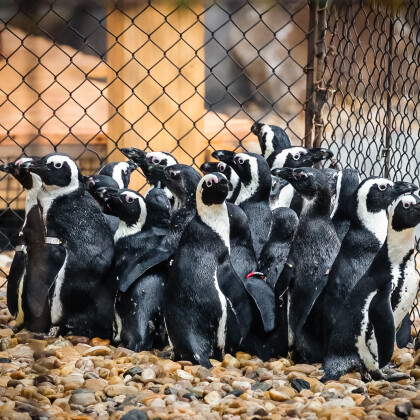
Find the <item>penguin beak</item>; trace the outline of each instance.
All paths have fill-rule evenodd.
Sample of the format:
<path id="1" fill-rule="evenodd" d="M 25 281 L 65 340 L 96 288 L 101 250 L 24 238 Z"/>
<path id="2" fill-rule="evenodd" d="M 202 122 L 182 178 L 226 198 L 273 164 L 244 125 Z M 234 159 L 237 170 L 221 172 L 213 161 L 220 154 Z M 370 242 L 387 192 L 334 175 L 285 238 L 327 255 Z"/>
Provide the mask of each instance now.
<path id="1" fill-rule="evenodd" d="M 123 148 L 119 150 L 133 163 L 139 166 L 148 164 L 148 162 L 146 158 L 146 152 L 136 148 Z"/>
<path id="2" fill-rule="evenodd" d="M 7 163 L 0 165 L 0 171 L 7 173 L 12 173 L 14 169 L 14 164 L 12 163 Z"/>
<path id="3" fill-rule="evenodd" d="M 102 198 L 104 201 L 108 201 L 110 199 L 119 199 L 119 197 L 118 190 L 108 187 L 99 187 L 97 191 L 98 196 Z"/>
<path id="4" fill-rule="evenodd" d="M 235 165 L 234 158 L 236 154 L 236 153 L 231 151 L 221 150 L 217 150 L 212 153 L 212 157 L 216 159 L 229 165 Z"/>
<path id="5" fill-rule="evenodd" d="M 211 164 L 215 164 L 215 162 L 204 162 L 200 167 L 200 171 L 205 174 L 207 174 L 212 172 L 216 172 L 216 169 L 212 166 L 216 166 Z"/>
<path id="6" fill-rule="evenodd" d="M 272 170 L 271 173 L 271 174 L 275 176 L 283 179 L 287 181 L 289 181 L 292 179 L 294 179 L 294 169 L 285 167 L 283 168 L 277 168 Z"/>
<path id="7" fill-rule="evenodd" d="M 40 161 L 33 160 L 22 163 L 21 167 L 20 168 L 24 170 L 28 170 L 29 172 L 34 173 L 42 177 L 43 174 L 49 170 L 47 166 Z"/>
<path id="8" fill-rule="evenodd" d="M 259 136 L 261 128 L 262 128 L 263 124 L 261 123 L 254 123 L 251 128 L 251 133 L 252 133 L 257 136 Z"/>
<path id="9" fill-rule="evenodd" d="M 399 196 L 403 194 L 415 192 L 419 187 L 416 185 L 411 183 L 405 182 L 400 182 L 395 182 L 394 185 L 394 189 L 395 191 L 398 195 Z"/>
<path id="10" fill-rule="evenodd" d="M 326 160 L 331 158 L 334 156 L 332 152 L 328 149 L 322 148 L 310 148 L 312 149 L 308 149 L 308 152 L 305 157 L 304 162 L 305 163 L 309 164 L 309 166 L 311 166 L 316 163 L 320 162 L 322 160 Z"/>

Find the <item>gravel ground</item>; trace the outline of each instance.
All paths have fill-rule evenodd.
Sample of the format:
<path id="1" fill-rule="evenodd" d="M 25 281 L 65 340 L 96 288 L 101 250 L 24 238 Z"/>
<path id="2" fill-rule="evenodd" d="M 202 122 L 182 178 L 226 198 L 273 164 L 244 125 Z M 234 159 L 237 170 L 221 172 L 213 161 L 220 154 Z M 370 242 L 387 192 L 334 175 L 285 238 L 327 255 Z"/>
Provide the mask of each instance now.
<path id="1" fill-rule="evenodd" d="M 114 420 L 157 419 L 271 419 L 275 420 L 296 418 L 333 420 L 362 418 L 390 420 L 400 418 L 420 418 L 420 352 L 412 349 L 395 350 L 392 362 L 410 375 L 410 379 L 392 383 L 384 381 L 362 382 L 359 374 L 347 374 L 338 382 L 320 383 L 321 365 L 295 365 L 288 359 L 271 360 L 266 362 L 239 351 L 235 356 L 226 355 L 223 361 L 212 361 L 213 367 L 209 370 L 185 361 L 171 361 L 169 348 L 162 352 L 133 352 L 124 348 L 111 346 L 108 340 L 76 336 L 46 339 L 26 331 L 14 333 L 12 329 L 14 322 L 7 309 L 5 286 L 0 291 L 0 419 L 26 420 L 33 419 L 110 419 Z M 1 254 L 0 262 L 7 270 L 11 255 Z"/>

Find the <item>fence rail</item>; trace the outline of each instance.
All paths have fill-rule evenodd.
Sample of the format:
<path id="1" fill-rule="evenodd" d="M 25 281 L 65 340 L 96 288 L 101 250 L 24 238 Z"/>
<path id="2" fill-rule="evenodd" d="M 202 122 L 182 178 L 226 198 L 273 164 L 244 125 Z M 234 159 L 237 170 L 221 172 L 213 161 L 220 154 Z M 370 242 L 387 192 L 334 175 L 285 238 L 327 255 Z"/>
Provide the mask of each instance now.
<path id="1" fill-rule="evenodd" d="M 282 126 L 295 144 L 329 147 L 342 167 L 353 166 L 364 175 L 382 175 L 418 183 L 420 169 L 419 112 L 420 5 L 417 0 L 330 2 L 323 0 L 202 0 L 104 1 L 98 0 L 4 0 L 0 6 L 0 156 L 3 162 L 23 155 L 42 155 L 56 150 L 68 153 L 78 160 L 84 173 L 93 173 L 103 162 L 121 158 L 118 148 L 130 146 L 172 152 L 182 162 L 198 165 L 208 158 L 212 148 L 241 148 L 257 152 L 258 146 L 249 129 L 255 120 Z M 8 249 L 15 243 L 22 215 L 24 195 L 11 176 L 0 176 L 0 250 Z M 145 180 L 137 173 L 132 186 L 141 189 Z"/>

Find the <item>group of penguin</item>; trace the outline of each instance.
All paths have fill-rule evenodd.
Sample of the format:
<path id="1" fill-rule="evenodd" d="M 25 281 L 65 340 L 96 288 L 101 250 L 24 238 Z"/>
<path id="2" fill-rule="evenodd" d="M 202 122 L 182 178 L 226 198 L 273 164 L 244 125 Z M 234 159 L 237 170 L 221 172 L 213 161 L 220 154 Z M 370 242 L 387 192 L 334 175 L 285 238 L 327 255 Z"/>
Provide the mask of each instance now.
<path id="1" fill-rule="evenodd" d="M 417 293 L 418 281 L 414 258 L 414 229 L 420 222 L 420 201 L 416 185 L 373 176 L 362 180 L 355 169 L 316 169 L 312 166 L 334 156 L 328 149 L 293 147 L 285 131 L 278 126 L 256 123 L 250 129 L 258 138 L 263 154 L 217 150 L 212 155 L 218 162 L 206 162 L 201 167 L 202 175 L 191 166 L 178 163 L 170 153 L 147 152 L 134 148 L 120 149 L 130 161 L 110 163 L 102 167 L 97 175 L 83 176 L 74 160 L 57 152 L 43 157 L 24 157 L 0 167 L 18 180 L 26 191 L 25 218 L 8 278 L 7 298 L 10 311 L 16 318 L 16 327 L 51 335 L 64 334 L 107 337 L 135 351 L 158 349 L 171 344 L 175 358 L 211 367 L 210 358 L 222 359 L 223 354 L 242 350 L 264 359 L 290 355 L 295 362 L 323 363 L 324 381 L 335 379 L 350 371 L 359 371 L 366 380 L 380 378 L 399 379 L 400 375 L 387 369 L 396 342 L 401 348 L 410 340 L 410 310 Z M 131 174 L 136 168 L 142 171 L 150 187 L 144 196 L 128 188 Z"/>

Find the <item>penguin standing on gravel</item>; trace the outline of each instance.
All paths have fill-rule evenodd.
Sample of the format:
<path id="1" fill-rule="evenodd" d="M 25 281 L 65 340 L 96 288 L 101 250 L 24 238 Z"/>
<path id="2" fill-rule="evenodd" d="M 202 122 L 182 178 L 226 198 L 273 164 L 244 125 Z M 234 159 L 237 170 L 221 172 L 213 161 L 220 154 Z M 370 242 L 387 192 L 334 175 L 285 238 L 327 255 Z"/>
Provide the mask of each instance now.
<path id="1" fill-rule="evenodd" d="M 251 132 L 258 137 L 258 139 L 261 149 L 263 158 L 268 158 L 273 152 L 281 150 L 291 146 L 290 140 L 288 136 L 284 130 L 278 126 L 259 123 L 254 123 L 251 128 Z"/>
<path id="2" fill-rule="evenodd" d="M 167 272 L 167 260 L 172 253 L 172 248 L 166 248 L 164 242 L 165 232 L 155 231 L 154 219 L 150 219 L 149 210 L 145 201 L 141 195 L 128 189 L 117 190 L 110 188 L 103 188 L 99 190 L 110 212 L 120 219 L 120 225 L 114 236 L 115 244 L 114 274 L 118 281 L 119 290 L 116 297 L 115 306 L 115 315 L 113 331 L 113 340 L 134 351 L 151 350 L 155 348 L 163 348 L 166 343 L 166 333 L 163 317 L 163 296 L 164 284 Z M 160 198 L 165 198 L 167 202 L 159 201 L 163 206 L 160 212 L 157 204 L 153 209 L 161 215 L 170 208 L 169 200 L 163 192 Z M 167 225 L 169 229 L 169 212 L 167 212 Z M 159 222 L 161 229 L 163 224 Z"/>
<path id="3" fill-rule="evenodd" d="M 108 176 L 115 180 L 120 188 L 128 188 L 129 183 L 132 172 L 138 167 L 132 160 L 127 162 L 114 162 L 107 164 L 100 168 L 98 174 Z"/>
<path id="4" fill-rule="evenodd" d="M 391 304 L 391 297 L 392 289 L 397 290 L 400 276 L 408 274 L 412 281 L 415 268 L 412 257 L 414 252 L 414 229 L 420 222 L 420 199 L 413 194 L 400 197 L 389 208 L 388 230 L 386 240 L 381 249 L 374 259 L 366 274 L 360 279 L 347 298 L 338 316 L 332 332 L 327 354 L 323 366 L 324 372 L 323 381 L 336 380 L 348 372 L 357 370 L 366 378 L 393 380 L 401 379 L 406 376 L 399 374 L 388 377 L 380 370 L 389 363 L 394 350 L 395 330 L 394 316 Z M 410 298 L 410 303 L 414 300 L 416 293 L 416 288 Z"/>
<path id="5" fill-rule="evenodd" d="M 341 243 L 350 227 L 351 219 L 351 206 L 352 196 L 360 184 L 360 176 L 357 170 L 352 168 L 347 168 L 337 173 L 336 188 L 336 198 L 332 210 L 331 217 L 338 237 Z"/>
<path id="6" fill-rule="evenodd" d="M 312 363 L 322 357 L 322 335 L 321 324 L 309 331 L 303 331 L 304 326 L 313 307 L 327 280 L 326 274 L 333 262 L 338 252 L 340 245 L 330 218 L 330 208 L 331 196 L 326 175 L 319 170 L 311 168 L 301 168 L 297 169 L 284 168 L 273 170 L 274 176 L 279 176 L 290 182 L 293 186 L 303 197 L 303 207 L 287 261 L 276 286 L 276 294 L 279 298 L 282 312 L 279 317 L 284 325 L 284 311 L 288 312 L 288 338 L 289 346 L 294 352 L 294 359 L 308 361 Z M 284 303 L 288 297 L 288 307 Z M 312 316 L 320 315 L 316 313 Z"/>
<path id="7" fill-rule="evenodd" d="M 51 324 L 59 328 L 59 333 L 92 336 L 110 336 L 112 325 L 113 290 L 106 290 L 105 286 L 106 278 L 111 266 L 114 255 L 114 245 L 112 235 L 102 212 L 91 195 L 86 192 L 82 182 L 82 176 L 75 162 L 65 154 L 49 154 L 37 162 L 28 162 L 24 163 L 30 172 L 37 174 L 42 179 L 42 186 L 37 194 L 45 230 L 45 243 L 63 253 L 64 259 L 60 261 L 45 260 L 43 264 L 50 270 L 56 272 L 51 300 Z"/>
<path id="8" fill-rule="evenodd" d="M 19 182 L 26 191 L 25 210 L 25 217 L 23 225 L 19 234 L 19 238 L 14 257 L 9 271 L 7 291 L 7 302 L 9 310 L 16 319 L 16 324 L 18 328 L 25 326 L 33 331 L 40 332 L 48 331 L 49 326 L 48 315 L 46 321 L 42 322 L 45 317 L 40 317 L 35 315 L 32 307 L 28 307 L 27 291 L 31 292 L 36 292 L 45 280 L 40 270 L 36 270 L 36 273 L 30 273 L 31 269 L 35 268 L 33 261 L 43 257 L 42 247 L 44 249 L 44 231 L 37 199 L 38 190 L 40 189 L 42 182 L 38 175 L 32 174 L 25 168 L 22 167 L 22 163 L 39 160 L 41 158 L 29 157 L 23 157 L 11 163 L 1 165 L 0 170 L 10 174 Z M 36 302 L 36 305 L 42 306 L 43 313 L 46 300 L 46 295 L 42 302 Z M 27 284 L 30 278 L 38 280 L 38 284 Z"/>
<path id="9" fill-rule="evenodd" d="M 235 203 L 243 209 L 248 218 L 255 252 L 258 259 L 270 232 L 272 220 L 272 215 L 270 207 L 271 176 L 267 162 L 262 156 L 251 153 L 236 153 L 223 150 L 213 152 L 213 157 L 230 165 L 238 175 L 241 181 L 241 188 Z"/>
<path id="10" fill-rule="evenodd" d="M 402 194 L 415 191 L 417 187 L 405 182 L 393 182 L 385 178 L 371 177 L 364 180 L 355 191 L 347 204 L 348 208 L 348 213 L 351 217 L 350 227 L 342 242 L 339 252 L 329 272 L 328 279 L 323 295 L 323 306 L 329 309 L 324 311 L 323 323 L 324 327 L 324 348 L 328 346 L 331 331 L 344 301 L 354 286 L 367 270 L 386 239 L 388 222 L 387 209 L 392 202 Z"/>
<path id="11" fill-rule="evenodd" d="M 196 195 L 197 214 L 186 227 L 176 251 L 165 291 L 165 317 L 169 338 L 173 345 L 176 357 L 194 362 L 210 368 L 209 357 L 221 358 L 224 351 L 232 352 L 238 349 L 241 341 L 249 332 L 253 316 L 252 308 L 255 304 L 244 285 L 234 272 L 229 256 L 229 218 L 225 201 L 229 187 L 228 181 L 221 173 L 206 174 L 198 184 Z M 274 328 L 274 295 L 271 303 L 269 295 L 264 297 L 259 285 L 268 287 L 261 279 L 254 279 L 249 285 L 261 313 L 265 328 L 269 330 Z"/>

